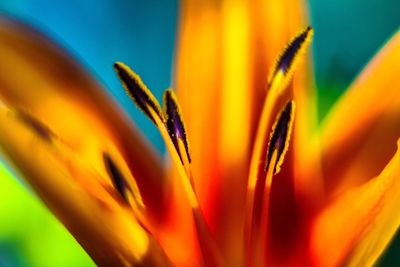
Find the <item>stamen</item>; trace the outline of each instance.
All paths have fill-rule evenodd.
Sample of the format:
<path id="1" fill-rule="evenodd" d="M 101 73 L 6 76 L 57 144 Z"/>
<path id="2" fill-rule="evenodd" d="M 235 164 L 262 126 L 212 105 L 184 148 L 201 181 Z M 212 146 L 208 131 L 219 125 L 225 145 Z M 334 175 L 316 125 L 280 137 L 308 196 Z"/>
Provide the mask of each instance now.
<path id="1" fill-rule="evenodd" d="M 165 116 L 162 112 L 158 102 L 147 88 L 129 68 L 121 63 L 116 62 L 114 65 L 119 75 L 123 74 L 121 80 L 124 83 L 125 78 L 129 81 L 133 80 L 137 86 L 132 87 L 133 93 L 132 98 L 137 105 L 139 109 L 148 114 L 148 118 L 152 120 L 158 129 L 164 141 L 181 178 L 184 187 L 192 207 L 198 207 L 198 203 L 196 195 L 195 196 L 191 175 L 189 169 L 184 167 L 179 151 L 176 147 L 167 127 Z M 126 84 L 123 86 L 129 88 Z"/>
<path id="2" fill-rule="evenodd" d="M 16 114 L 19 119 L 27 126 L 36 133 L 36 135 L 40 137 L 43 141 L 49 142 L 54 138 L 54 134 L 47 125 L 46 125 L 31 115 L 21 110 L 16 110 Z"/>
<path id="3" fill-rule="evenodd" d="M 306 46 L 310 43 L 313 33 L 313 29 L 309 26 L 308 26 L 295 37 L 287 46 L 279 57 L 268 80 L 268 86 L 269 88 L 273 86 L 275 80 L 280 80 L 283 78 L 280 76 L 286 76 L 285 82 L 289 80 L 300 58 L 302 58 L 298 56 L 305 50 Z"/>
<path id="4" fill-rule="evenodd" d="M 271 133 L 270 140 L 268 145 L 267 158 L 267 162 L 265 170 L 268 172 L 270 168 L 269 164 L 274 164 L 273 169 L 273 174 L 277 174 L 280 170 L 280 166 L 282 165 L 284 157 L 288 148 L 294 117 L 295 105 L 293 101 L 289 101 L 284 108 L 280 113 L 274 125 Z M 275 164 L 271 161 L 274 153 L 276 153 L 276 157 Z"/>
<path id="5" fill-rule="evenodd" d="M 124 84 L 124 80 L 132 81 L 136 84 L 129 86 L 135 88 L 140 88 L 132 90 L 135 92 L 130 93 L 133 99 L 141 110 L 147 114 L 159 130 L 177 170 L 182 183 L 183 188 L 186 193 L 196 221 L 195 227 L 200 241 L 208 240 L 205 242 L 200 242 L 200 248 L 207 258 L 217 266 L 224 266 L 220 262 L 219 252 L 206 224 L 204 217 L 200 209 L 196 193 L 195 192 L 193 179 L 189 164 L 190 160 L 188 144 L 186 133 L 179 107 L 178 102 L 172 90 L 167 90 L 164 94 L 164 102 L 166 114 L 161 113 L 158 102 L 135 74 L 126 66 L 121 63 L 115 63 L 115 67 Z M 126 83 L 123 87 L 130 88 Z M 158 117 L 152 116 L 153 114 Z"/>
<path id="6" fill-rule="evenodd" d="M 178 102 L 175 93 L 170 89 L 165 91 L 164 96 L 164 106 L 167 119 L 166 123 L 168 131 L 175 146 L 184 165 L 186 165 L 185 160 L 189 163 L 192 161 L 190 157 L 188 141 L 186 133 L 185 125 L 184 125 Z M 184 151 L 181 150 L 183 144 Z"/>
<path id="7" fill-rule="evenodd" d="M 153 123 L 157 125 L 155 117 L 153 116 L 157 116 L 163 123 L 165 120 L 163 114 L 157 100 L 150 91 L 144 84 L 138 75 L 133 72 L 129 67 L 124 64 L 120 62 L 116 62 L 114 65 L 117 74 L 122 83 L 124 88 L 128 94 L 140 110 L 142 110 Z"/>
<path id="8" fill-rule="evenodd" d="M 112 158 L 108 153 L 103 152 L 103 161 L 106 168 L 107 172 L 111 178 L 112 183 L 114 187 L 117 191 L 121 197 L 129 206 L 133 208 L 135 213 L 137 217 L 144 221 L 141 217 L 141 211 L 143 211 L 145 207 L 138 187 L 133 177 L 125 176 Z"/>
<path id="9" fill-rule="evenodd" d="M 279 97 L 284 93 L 298 64 L 303 53 L 311 41 L 313 31 L 311 27 L 307 27 L 290 42 L 278 58 L 274 67 L 272 70 L 268 79 L 267 93 L 260 118 L 251 159 L 249 172 L 246 205 L 245 240 L 248 245 L 247 258 L 248 262 L 254 262 L 254 256 L 257 256 L 259 251 L 255 251 L 262 231 L 259 226 L 262 225 L 261 219 L 266 217 L 261 214 L 267 210 L 269 199 L 269 192 L 272 181 L 272 176 L 278 173 L 288 147 L 294 115 L 294 102 L 289 102 L 281 112 L 274 126 L 268 144 L 266 138 L 272 124 L 272 115 L 278 102 Z M 266 161 L 265 167 L 259 163 Z"/>
<path id="10" fill-rule="evenodd" d="M 288 148 L 294 117 L 294 113 L 295 105 L 293 101 L 289 101 L 282 110 L 278 116 L 276 121 L 272 129 L 267 151 L 267 161 L 265 169 L 266 175 L 257 179 L 254 191 L 249 191 L 251 199 L 249 200 L 248 204 L 252 205 L 250 210 L 249 219 L 247 226 L 249 230 L 247 242 L 248 242 L 248 262 L 256 265 L 262 262 L 264 250 L 265 240 L 263 240 L 267 231 L 268 222 L 267 218 L 271 185 L 273 176 L 279 172 L 281 164 L 283 163 L 284 156 Z"/>
<path id="11" fill-rule="evenodd" d="M 106 167 L 106 169 L 109 175 L 110 176 L 115 189 L 116 189 L 121 197 L 128 203 L 129 203 L 127 195 L 127 190 L 128 190 L 126 181 L 120 171 L 115 164 L 109 155 L 105 153 L 103 153 L 103 160 Z"/>
<path id="12" fill-rule="evenodd" d="M 263 157 L 266 146 L 265 143 L 265 137 L 268 133 L 269 128 L 274 107 L 279 96 L 284 92 L 301 57 L 301 52 L 305 50 L 307 46 L 311 41 L 313 31 L 311 27 L 308 27 L 292 40 L 278 59 L 276 64 L 272 71 L 268 81 L 268 90 L 261 115 L 254 146 L 250 167 L 248 183 L 248 190 L 251 191 L 255 189 L 257 179 L 261 174 L 263 168 L 260 168 L 259 160 Z M 249 193 L 250 199 L 252 198 L 252 193 Z"/>

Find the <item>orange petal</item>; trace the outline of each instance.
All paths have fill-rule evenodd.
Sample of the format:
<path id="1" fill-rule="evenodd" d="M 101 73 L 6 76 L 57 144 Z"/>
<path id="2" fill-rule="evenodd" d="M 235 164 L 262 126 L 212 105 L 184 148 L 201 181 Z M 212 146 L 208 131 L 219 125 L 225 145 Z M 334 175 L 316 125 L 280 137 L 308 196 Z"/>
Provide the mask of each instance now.
<path id="1" fill-rule="evenodd" d="M 252 8 L 254 24 L 258 26 L 253 28 L 256 31 L 255 36 L 258 40 L 262 42 L 262 50 L 265 54 L 264 57 L 267 61 L 267 66 L 272 66 L 275 62 L 276 57 L 280 54 L 281 50 L 294 35 L 302 28 L 306 26 L 307 20 L 307 4 L 305 0 L 287 1 L 261 0 L 252 1 Z"/>
<path id="2" fill-rule="evenodd" d="M 150 213 L 156 218 L 162 218 L 164 209 L 160 196 L 164 195 L 163 176 L 160 161 L 155 154 L 143 141 L 130 122 L 104 92 L 102 88 L 97 84 L 65 53 L 58 47 L 39 33 L 18 23 L 0 19 L 0 52 L 2 59 L 0 63 L 2 71 L 0 75 L 0 100 L 11 106 L 26 111 L 46 124 L 65 142 L 76 150 L 100 172 L 106 176 L 106 170 L 103 160 L 104 152 L 121 162 L 135 178 Z"/>
<path id="3" fill-rule="evenodd" d="M 217 237 L 231 259 L 232 263 L 241 261 L 241 249 L 238 245 L 241 227 L 239 218 L 243 217 L 242 209 L 236 209 L 244 201 L 250 153 L 261 108 L 266 91 L 267 77 L 274 60 L 291 37 L 303 27 L 297 25 L 293 26 L 290 21 L 300 21 L 302 9 L 299 1 L 295 3 L 287 1 L 248 1 L 240 0 L 212 1 L 188 1 L 182 3 L 178 45 L 176 84 L 182 105 L 182 112 L 187 120 L 186 124 L 191 145 L 193 173 L 201 207 L 205 210 L 207 220 L 214 232 L 221 236 Z M 233 223 L 227 225 L 221 222 L 227 220 Z"/>
<path id="4" fill-rule="evenodd" d="M 400 120 L 400 101 L 398 94 L 400 87 L 400 81 L 398 77 L 398 64 L 400 60 L 400 31 L 394 36 L 374 58 L 335 106 L 325 121 L 321 130 L 321 140 L 323 163 L 326 186 L 329 191 L 342 191 L 346 186 L 359 184 L 377 175 L 384 166 L 394 152 L 396 141 L 400 133 L 400 128 L 397 122 Z"/>
<path id="5" fill-rule="evenodd" d="M 191 149 L 192 167 L 195 187 L 199 197 L 200 206 L 203 207 L 207 221 L 214 233 L 218 233 L 217 238 L 221 246 L 237 247 L 239 253 L 231 253 L 230 260 L 234 261 L 241 256 L 237 240 L 240 235 L 230 235 L 231 228 L 239 229 L 236 224 L 239 220 L 232 219 L 232 208 L 228 208 L 228 199 L 238 204 L 231 203 L 229 207 L 238 206 L 243 195 L 237 192 L 243 191 L 242 187 L 245 170 L 245 159 L 247 155 L 249 126 L 249 89 L 248 78 L 249 73 L 248 44 L 248 16 L 247 9 L 241 1 L 184 1 L 181 8 L 181 24 L 178 46 L 176 84 L 183 114 L 185 118 Z M 221 226 L 222 219 L 232 221 L 232 224 Z M 231 127 L 237 127 L 233 131 Z M 229 192 L 224 190 L 233 189 Z M 237 29 L 233 28 L 236 24 Z M 230 185 L 225 184 L 229 181 Z"/>
<path id="6" fill-rule="evenodd" d="M 311 235 L 311 249 L 312 257 L 316 266 L 341 266 L 344 264 L 347 266 L 372 266 L 388 244 L 400 224 L 400 212 L 398 208 L 400 201 L 400 153 L 399 149 L 390 162 L 381 173 L 375 178 L 358 187 L 352 188 L 333 199 L 331 203 L 326 207 L 316 219 L 312 228 Z"/>
<path id="7" fill-rule="evenodd" d="M 153 264 L 170 264 L 152 236 L 140 225 L 135 212 L 127 205 L 112 185 L 111 179 L 97 171 L 95 167 L 80 154 L 71 147 L 66 144 L 48 128 L 32 117 L 22 117 L 1 103 L 0 110 L 0 143 L 2 150 L 11 163 L 18 167 L 19 173 L 23 175 L 45 203 L 75 237 L 97 264 L 103 266 L 129 266 Z"/>

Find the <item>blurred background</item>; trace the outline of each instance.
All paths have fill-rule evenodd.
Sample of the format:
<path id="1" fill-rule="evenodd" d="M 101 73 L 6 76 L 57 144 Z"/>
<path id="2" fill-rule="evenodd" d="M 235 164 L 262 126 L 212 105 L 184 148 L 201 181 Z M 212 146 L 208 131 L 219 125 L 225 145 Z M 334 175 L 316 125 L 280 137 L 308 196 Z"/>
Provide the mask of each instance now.
<path id="1" fill-rule="evenodd" d="M 156 131 L 144 116 L 137 116 L 139 112 L 132 108 L 130 101 L 124 94 L 112 69 L 113 62 L 117 60 L 124 61 L 138 73 L 159 99 L 163 90 L 170 85 L 178 8 L 177 0 L 151 0 L 147 1 L 131 0 L 72 0 L 66 1 L 32 0 L 0 0 L 0 14 L 17 18 L 37 28 L 67 49 L 108 89 L 110 94 L 120 103 L 135 120 L 143 132 L 159 150 L 163 151 L 162 141 Z M 400 2 L 396 0 L 329 0 L 325 1 L 309 0 L 312 25 L 315 30 L 313 45 L 313 52 L 319 98 L 319 118 L 323 117 L 335 101 L 373 55 L 400 26 L 400 17 L 398 13 Z M 22 183 L 18 181 L 6 166 L 0 160 L 0 267 L 29 266 L 45 267 L 49 266 L 93 266 L 92 262 L 74 240 Z M 396 239 L 380 262 L 380 266 L 400 266 L 400 237 Z"/>

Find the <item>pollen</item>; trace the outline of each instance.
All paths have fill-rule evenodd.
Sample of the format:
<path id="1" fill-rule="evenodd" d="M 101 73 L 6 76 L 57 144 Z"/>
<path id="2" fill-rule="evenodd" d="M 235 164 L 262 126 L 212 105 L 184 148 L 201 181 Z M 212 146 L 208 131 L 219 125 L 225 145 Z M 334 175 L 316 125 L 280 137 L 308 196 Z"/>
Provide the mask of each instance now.
<path id="1" fill-rule="evenodd" d="M 187 137 L 186 130 L 178 102 L 175 94 L 172 89 L 167 89 L 164 94 L 164 104 L 165 114 L 167 119 L 166 123 L 168 131 L 175 146 L 178 152 L 180 157 L 184 164 L 184 158 L 186 157 L 189 163 L 192 161 L 190 157 L 188 141 Z M 184 148 L 184 152 L 180 147 L 180 142 L 182 142 Z"/>
<path id="2" fill-rule="evenodd" d="M 282 53 L 278 58 L 274 67 L 268 79 L 268 88 L 272 87 L 274 83 L 278 80 L 279 81 L 283 80 L 287 82 L 289 81 L 293 73 L 296 66 L 299 62 L 302 54 L 305 50 L 307 46 L 311 41 L 313 34 L 313 29 L 309 26 L 303 30 L 293 39 L 289 42 L 287 46 Z"/>
<path id="3" fill-rule="evenodd" d="M 156 123 L 156 116 L 162 121 L 164 122 L 164 117 L 159 104 L 156 99 L 150 91 L 145 85 L 137 74 L 132 71 L 129 67 L 119 61 L 114 64 L 114 68 L 124 88 L 127 93 L 137 106 L 155 125 Z"/>

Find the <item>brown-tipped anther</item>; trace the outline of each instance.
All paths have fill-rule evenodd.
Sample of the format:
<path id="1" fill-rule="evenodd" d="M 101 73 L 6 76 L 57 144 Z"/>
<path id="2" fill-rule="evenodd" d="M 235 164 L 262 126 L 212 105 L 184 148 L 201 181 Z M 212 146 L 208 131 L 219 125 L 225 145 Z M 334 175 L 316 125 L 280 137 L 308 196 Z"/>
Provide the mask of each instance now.
<path id="1" fill-rule="evenodd" d="M 296 55 L 300 50 L 300 49 L 305 42 L 310 33 L 312 29 L 309 25 L 304 31 L 303 31 L 290 43 L 281 56 L 278 61 L 278 69 L 283 72 L 287 73 Z"/>
<path id="2" fill-rule="evenodd" d="M 112 183 L 114 187 L 118 192 L 122 199 L 124 199 L 128 204 L 129 202 L 127 194 L 128 186 L 121 172 L 116 165 L 109 155 L 107 153 L 103 153 L 103 158 L 104 164 L 109 175 L 111 177 Z"/>
<path id="3" fill-rule="evenodd" d="M 284 157 L 289 145 L 290 136 L 294 118 L 295 105 L 293 101 L 289 101 L 280 113 L 273 127 L 271 134 L 267 152 L 267 157 L 266 172 L 269 169 L 274 152 L 276 151 L 277 154 L 275 162 L 272 164 L 275 164 L 273 174 L 277 174 L 283 161 Z"/>
<path id="4" fill-rule="evenodd" d="M 17 117 L 39 137 L 44 141 L 49 142 L 53 139 L 54 135 L 52 131 L 50 130 L 48 126 L 43 123 L 36 118 L 29 114 L 21 110 L 17 110 L 16 113 Z"/>
<path id="5" fill-rule="evenodd" d="M 305 44 L 307 39 L 312 31 L 312 28 L 309 26 L 291 41 L 278 60 L 277 67 L 276 71 L 281 71 L 285 73 L 287 73 L 291 66 L 297 54 L 300 50 L 303 45 Z"/>
<path id="6" fill-rule="evenodd" d="M 179 145 L 179 140 L 181 140 L 184 146 L 186 155 L 190 164 L 191 160 L 189 151 L 188 138 L 187 140 L 186 130 L 183 121 L 176 95 L 171 89 L 167 89 L 164 94 L 164 103 L 165 111 L 167 119 L 166 124 L 169 134 L 178 152 L 180 152 Z M 182 161 L 183 161 L 181 153 L 178 153 Z"/>
<path id="7" fill-rule="evenodd" d="M 156 124 L 154 116 L 158 116 L 161 121 L 164 121 L 163 115 L 160 108 L 159 104 L 148 88 L 144 84 L 138 75 L 133 72 L 129 67 L 122 63 L 117 62 L 114 64 L 114 68 L 127 93 L 131 98 L 140 110 L 144 112 L 146 116 Z"/>
<path id="8" fill-rule="evenodd" d="M 286 47 L 278 58 L 274 68 L 272 74 L 269 79 L 270 84 L 275 76 L 280 72 L 284 75 L 289 75 L 292 73 L 299 58 L 298 54 L 299 55 L 311 41 L 313 30 L 309 25 L 295 37 Z"/>

